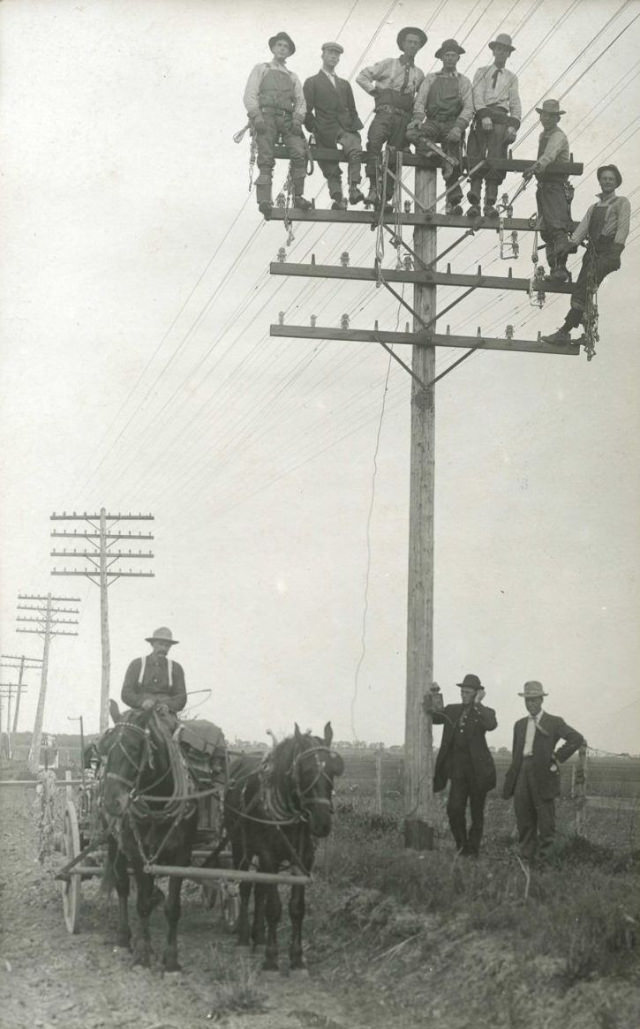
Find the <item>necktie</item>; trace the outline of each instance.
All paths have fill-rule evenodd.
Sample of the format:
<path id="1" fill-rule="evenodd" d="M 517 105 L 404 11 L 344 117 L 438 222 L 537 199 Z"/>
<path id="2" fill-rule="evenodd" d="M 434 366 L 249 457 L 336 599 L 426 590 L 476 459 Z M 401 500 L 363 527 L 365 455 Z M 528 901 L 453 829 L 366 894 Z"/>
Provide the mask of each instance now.
<path id="1" fill-rule="evenodd" d="M 408 89 L 409 79 L 411 67 L 411 64 L 407 61 L 404 68 L 404 79 L 401 91 L 405 93 Z"/>
<path id="2" fill-rule="evenodd" d="M 501 69 L 496 68 L 493 73 L 492 80 L 492 87 L 495 89 L 498 77 L 500 73 Z"/>

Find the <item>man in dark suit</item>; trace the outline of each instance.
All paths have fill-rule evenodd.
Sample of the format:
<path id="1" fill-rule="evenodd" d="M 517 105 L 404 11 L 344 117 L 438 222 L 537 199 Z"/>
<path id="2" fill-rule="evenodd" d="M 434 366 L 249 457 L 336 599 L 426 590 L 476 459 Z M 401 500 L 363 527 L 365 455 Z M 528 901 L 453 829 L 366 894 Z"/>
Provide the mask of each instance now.
<path id="1" fill-rule="evenodd" d="M 305 126 L 315 137 L 318 146 L 335 149 L 340 145 L 348 160 L 349 203 L 354 204 L 365 201 L 359 187 L 361 176 L 362 146 L 359 131 L 363 126 L 356 109 L 352 88 L 348 81 L 340 78 L 334 72 L 344 50 L 339 43 L 327 42 L 322 45 L 322 66 L 320 71 L 306 80 L 303 87 L 307 108 Z M 338 162 L 318 161 L 321 170 L 326 178 L 330 195 L 333 201 L 332 209 L 346 210 L 347 202 L 343 195 L 341 170 Z"/>
<path id="2" fill-rule="evenodd" d="M 467 674 L 459 685 L 462 703 L 446 705 L 442 711 L 432 710 L 425 697 L 425 711 L 430 714 L 434 723 L 445 725 L 435 768 L 434 792 L 442 791 L 450 779 L 450 787 L 447 808 L 450 827 L 459 853 L 464 856 L 478 857 L 483 830 L 486 794 L 497 785 L 495 765 L 484 735 L 498 726 L 494 710 L 482 704 L 485 692 L 477 675 Z M 466 822 L 466 810 L 468 801 L 470 806 L 471 823 L 468 829 Z"/>
<path id="3" fill-rule="evenodd" d="M 549 857 L 555 833 L 555 799 L 560 793 L 559 764 L 567 760 L 584 742 L 582 735 L 565 723 L 563 719 L 542 710 L 542 699 L 547 695 L 539 681 L 528 681 L 519 695 L 524 698 L 528 716 L 517 721 L 514 726 L 512 762 L 507 772 L 503 789 L 504 800 L 513 797 L 521 855 L 529 862 L 538 852 L 541 858 Z M 560 739 L 567 741 L 556 751 L 556 745 Z"/>

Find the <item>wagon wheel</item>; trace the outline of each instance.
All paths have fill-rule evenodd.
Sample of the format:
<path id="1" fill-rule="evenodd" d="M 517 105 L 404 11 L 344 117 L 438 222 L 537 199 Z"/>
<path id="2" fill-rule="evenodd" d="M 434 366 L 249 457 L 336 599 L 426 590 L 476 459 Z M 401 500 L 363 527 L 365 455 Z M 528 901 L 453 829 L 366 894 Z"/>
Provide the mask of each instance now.
<path id="1" fill-rule="evenodd" d="M 64 919 L 68 932 L 72 934 L 77 932 L 78 915 L 80 900 L 80 875 L 71 875 L 69 879 L 61 881 L 61 887 Z M 74 859 L 80 851 L 80 838 L 76 808 L 70 799 L 67 803 L 64 819 L 64 827 L 62 840 L 65 859 L 65 864 Z"/>

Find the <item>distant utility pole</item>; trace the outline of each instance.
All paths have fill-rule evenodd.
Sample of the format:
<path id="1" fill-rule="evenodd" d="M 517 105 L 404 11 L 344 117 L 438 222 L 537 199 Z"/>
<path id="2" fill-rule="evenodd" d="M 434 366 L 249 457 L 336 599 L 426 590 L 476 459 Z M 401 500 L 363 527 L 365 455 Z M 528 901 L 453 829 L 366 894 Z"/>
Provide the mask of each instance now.
<path id="1" fill-rule="evenodd" d="M 19 684 L 9 683 L 0 683 L 0 741 L 4 730 L 4 705 L 2 701 L 7 700 L 7 725 L 6 729 L 7 743 L 7 757 L 11 758 L 12 750 L 12 726 L 11 722 L 12 706 L 12 700 L 14 696 L 19 694 L 20 688 Z M 0 742 L 0 756 L 2 751 Z"/>
<path id="2" fill-rule="evenodd" d="M 67 619 L 55 617 L 61 614 L 78 614 L 78 608 L 59 607 L 59 603 L 79 603 L 81 598 L 67 597 L 55 597 L 50 593 L 45 596 L 41 595 L 18 595 L 19 600 L 31 602 L 26 604 L 18 604 L 18 609 L 36 613 L 36 617 L 18 616 L 17 621 L 32 623 L 33 628 L 18 627 L 17 632 L 39 634 L 44 640 L 41 670 L 41 680 L 33 733 L 28 761 L 31 772 L 36 772 L 39 766 L 43 719 L 46 694 L 50 643 L 52 637 L 62 635 L 79 635 L 75 631 L 56 628 L 60 625 L 78 625 L 77 619 Z"/>
<path id="3" fill-rule="evenodd" d="M 17 731 L 21 694 L 26 691 L 28 687 L 23 682 L 24 672 L 38 668 L 42 663 L 42 658 L 35 658 L 24 655 L 8 655 L 2 654 L 0 657 L 0 667 L 19 670 L 16 696 L 16 703 L 11 731 L 14 735 Z"/>
<path id="4" fill-rule="evenodd" d="M 87 560 L 91 566 L 78 569 L 52 569 L 52 575 L 84 576 L 100 587 L 102 666 L 99 727 L 101 733 L 108 729 L 110 676 L 110 648 L 108 614 L 108 587 L 119 578 L 130 577 L 153 577 L 155 573 L 121 569 L 117 563 L 121 558 L 136 559 L 150 559 L 154 556 L 151 551 L 113 550 L 113 545 L 133 540 L 153 540 L 154 535 L 120 531 L 115 528 L 120 521 L 153 521 L 153 515 L 133 514 L 108 514 L 103 506 L 98 514 L 54 514 L 50 517 L 52 521 L 71 521 L 87 523 L 85 528 L 76 528 L 71 532 L 52 530 L 52 537 L 83 542 L 84 549 L 51 550 L 51 556 Z"/>

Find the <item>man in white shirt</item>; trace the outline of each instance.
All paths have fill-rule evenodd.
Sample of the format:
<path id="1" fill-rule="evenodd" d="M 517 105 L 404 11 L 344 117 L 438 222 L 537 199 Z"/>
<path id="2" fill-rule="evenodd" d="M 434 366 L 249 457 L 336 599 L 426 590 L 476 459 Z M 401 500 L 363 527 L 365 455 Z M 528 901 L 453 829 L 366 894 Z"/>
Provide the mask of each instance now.
<path id="1" fill-rule="evenodd" d="M 528 716 L 516 722 L 514 728 L 512 762 L 504 780 L 503 799 L 510 799 L 513 795 L 521 856 L 529 862 L 538 854 L 542 859 L 550 856 L 555 834 L 555 799 L 560 793 L 559 764 L 567 760 L 585 742 L 583 736 L 557 716 L 549 714 L 542 709 L 543 697 L 547 696 L 540 681 L 528 681 L 519 695 L 524 698 Z M 566 741 L 557 751 L 556 745 L 561 738 Z"/>
<path id="2" fill-rule="evenodd" d="M 515 141 L 521 118 L 521 106 L 517 76 L 505 67 L 507 59 L 515 49 L 509 34 L 501 33 L 488 46 L 493 52 L 494 60 L 493 64 L 479 68 L 474 75 L 472 88 L 475 117 L 468 137 L 467 154 L 468 168 L 472 169 L 484 158 L 506 159 L 509 146 Z M 499 185 L 505 180 L 506 172 L 489 168 L 480 170 L 471 176 L 468 197 L 470 207 L 467 213 L 469 217 L 479 217 L 483 177 L 485 181 L 485 194 L 484 217 L 497 217 L 496 203 Z"/>

